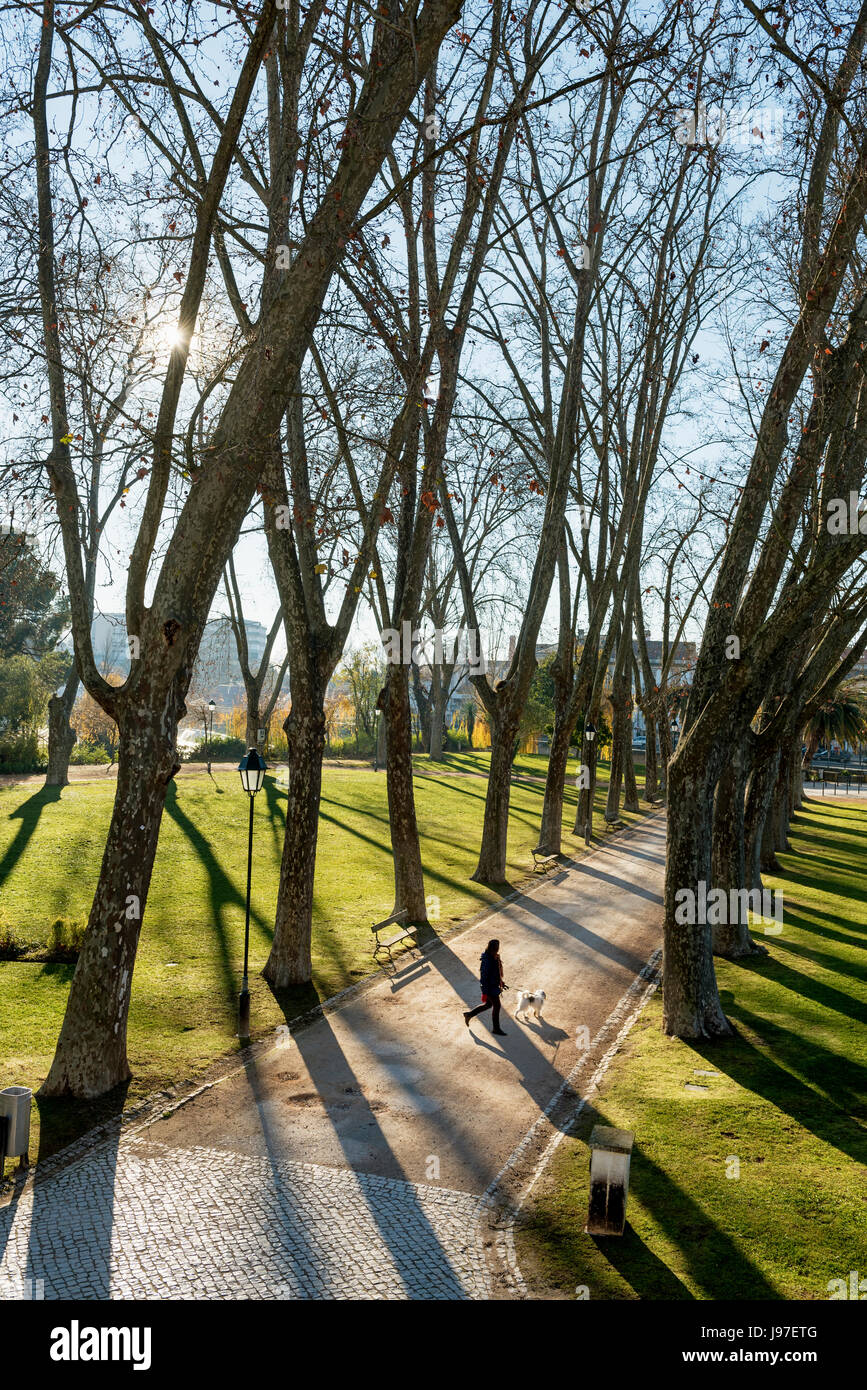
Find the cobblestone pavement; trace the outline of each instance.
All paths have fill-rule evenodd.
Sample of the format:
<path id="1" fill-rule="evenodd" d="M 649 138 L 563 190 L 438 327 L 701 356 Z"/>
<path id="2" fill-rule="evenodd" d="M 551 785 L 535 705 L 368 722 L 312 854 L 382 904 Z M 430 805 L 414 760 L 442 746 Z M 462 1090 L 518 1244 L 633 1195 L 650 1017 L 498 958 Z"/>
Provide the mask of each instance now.
<path id="1" fill-rule="evenodd" d="M 484 1256 L 475 1236 L 478 1196 L 317 1165 L 250 1157 L 202 1148 L 183 1150 L 133 1138 L 116 1149 L 105 1149 L 27 1192 L 16 1205 L 0 1210 L 0 1298 L 21 1297 L 26 1280 L 43 1281 L 45 1299 L 470 1299 L 490 1296 Z"/>

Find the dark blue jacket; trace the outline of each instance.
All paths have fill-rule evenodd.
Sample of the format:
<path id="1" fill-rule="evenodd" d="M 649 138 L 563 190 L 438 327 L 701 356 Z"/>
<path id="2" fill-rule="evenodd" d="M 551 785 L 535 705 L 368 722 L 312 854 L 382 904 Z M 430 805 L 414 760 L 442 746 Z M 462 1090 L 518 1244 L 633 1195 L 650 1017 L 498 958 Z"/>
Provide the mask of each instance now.
<path id="1" fill-rule="evenodd" d="M 481 992 L 489 998 L 498 996 L 501 992 L 499 962 L 497 958 L 486 951 L 481 954 L 480 967 L 480 974 Z"/>

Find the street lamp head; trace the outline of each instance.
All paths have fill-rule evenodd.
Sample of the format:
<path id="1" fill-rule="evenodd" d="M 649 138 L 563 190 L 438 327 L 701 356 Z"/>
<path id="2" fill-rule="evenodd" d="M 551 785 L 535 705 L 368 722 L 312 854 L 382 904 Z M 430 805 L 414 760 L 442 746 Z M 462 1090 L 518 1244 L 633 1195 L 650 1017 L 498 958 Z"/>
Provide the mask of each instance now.
<path id="1" fill-rule="evenodd" d="M 239 764 L 238 769 L 244 789 L 253 797 L 262 787 L 267 766 L 265 762 L 255 748 L 250 748 Z"/>
<path id="2" fill-rule="evenodd" d="M 587 723 L 584 728 L 584 735 L 588 742 L 592 743 L 596 736 L 597 731 L 595 727 L 592 723 Z"/>
<path id="3" fill-rule="evenodd" d="M 216 708 L 215 700 L 211 699 L 208 704 L 208 708 L 212 715 Z"/>

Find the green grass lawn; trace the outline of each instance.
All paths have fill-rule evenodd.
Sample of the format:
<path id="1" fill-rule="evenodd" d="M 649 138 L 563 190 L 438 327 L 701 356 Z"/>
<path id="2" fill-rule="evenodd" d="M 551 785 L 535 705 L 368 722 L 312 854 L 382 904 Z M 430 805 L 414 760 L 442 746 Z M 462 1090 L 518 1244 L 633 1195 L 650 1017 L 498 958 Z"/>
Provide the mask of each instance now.
<path id="1" fill-rule="evenodd" d="M 661 1031 L 661 998 L 658 992 L 607 1074 L 594 1107 L 560 1146 L 518 1234 L 518 1262 L 539 1296 L 574 1296 L 578 1285 L 588 1286 L 590 1299 L 828 1299 L 828 1282 L 867 1268 L 867 810 L 817 801 L 799 814 L 792 829 L 792 852 L 779 856 L 784 873 L 766 884 L 784 892 L 785 924 L 781 936 L 763 936 L 771 957 L 740 963 L 716 962 L 722 1001 L 738 1037 L 698 1047 L 665 1037 Z M 593 1238 L 583 1233 L 589 1197 L 587 1137 L 597 1121 L 635 1132 L 626 1232 L 623 1237 Z M 708 1086 L 705 1092 L 687 1092 L 685 1083 Z"/>
<path id="2" fill-rule="evenodd" d="M 170 787 L 136 966 L 129 1022 L 129 1055 L 134 1074 L 129 1100 L 169 1083 L 197 1077 L 233 1045 L 243 946 L 248 808 L 235 769 L 220 767 L 214 776 L 187 774 Z M 271 776 L 256 801 L 251 926 L 251 983 L 253 1034 L 259 1036 L 373 971 L 371 923 L 392 911 L 393 885 L 384 772 L 328 768 L 323 781 L 313 932 L 314 985 L 275 997 L 259 974 L 270 949 L 287 795 Z M 114 794 L 113 781 L 70 784 L 61 794 L 30 784 L 0 790 L 0 877 L 3 925 L 32 947 L 44 946 L 50 923 L 59 915 L 86 922 L 99 867 Z M 428 893 L 439 899 L 439 918 L 432 927 L 441 934 L 501 897 L 497 890 L 470 882 L 480 840 L 486 783 L 482 778 L 453 775 L 464 766 L 458 754 L 441 770 L 431 763 L 416 783 L 416 802 Z M 61 1024 L 73 965 L 0 960 L 0 1047 L 4 1083 L 38 1087 L 49 1066 Z M 517 781 L 512 789 L 508 873 L 513 884 L 527 877 L 538 830 L 544 785 Z M 576 797 L 574 779 L 566 794 L 564 852 L 584 847 L 571 833 Z M 595 825 L 601 831 L 607 773 L 603 768 L 597 790 Z M 470 755 L 474 766 L 484 766 L 485 755 Z"/>

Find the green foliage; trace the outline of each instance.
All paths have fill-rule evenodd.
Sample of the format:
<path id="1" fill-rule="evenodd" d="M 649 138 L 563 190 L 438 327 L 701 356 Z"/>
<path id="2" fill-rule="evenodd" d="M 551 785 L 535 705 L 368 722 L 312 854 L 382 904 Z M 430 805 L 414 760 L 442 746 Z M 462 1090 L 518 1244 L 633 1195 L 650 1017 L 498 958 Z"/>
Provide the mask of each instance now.
<path id="1" fill-rule="evenodd" d="M 527 701 L 522 715 L 518 733 L 519 745 L 531 736 L 553 729 L 555 688 L 551 668 L 557 653 L 550 653 L 538 664 L 531 682 Z"/>
<path id="2" fill-rule="evenodd" d="M 468 745 L 472 749 L 473 737 L 476 719 L 475 703 L 471 701 L 467 704 L 466 715 L 466 725 Z"/>
<path id="3" fill-rule="evenodd" d="M 819 745 L 835 741 L 853 744 L 867 740 L 867 701 L 862 691 L 850 685 L 841 685 L 839 689 L 822 705 L 804 728 L 803 736 L 807 745 L 809 760 Z"/>
<path id="4" fill-rule="evenodd" d="M 0 736 L 35 734 L 44 721 L 49 697 L 63 682 L 69 663 L 68 653 L 52 652 L 38 660 L 26 655 L 19 654 L 0 660 Z"/>
<path id="5" fill-rule="evenodd" d="M 210 761 L 220 763 L 235 761 L 239 762 L 248 751 L 243 738 L 227 736 L 219 736 L 210 739 L 189 750 L 181 750 L 180 756 L 182 761 L 201 763 L 207 763 L 210 754 Z"/>
<path id="6" fill-rule="evenodd" d="M 23 773 L 43 771 L 47 764 L 40 752 L 38 737 L 34 731 L 0 738 L 0 773 Z"/>
<path id="7" fill-rule="evenodd" d="M 98 744 L 84 743 L 78 742 L 73 748 L 70 758 L 70 763 L 77 766 L 86 765 L 110 765 L 112 760 L 105 748 Z"/>
<path id="8" fill-rule="evenodd" d="M 60 585 L 56 576 L 42 564 L 40 557 L 23 533 L 0 533 L 0 657 L 6 658 L 18 655 L 41 656 L 53 648 L 69 621 L 68 607 L 60 592 Z"/>
<path id="9" fill-rule="evenodd" d="M 57 917 L 50 926 L 47 942 L 47 956 L 52 961 L 72 962 L 76 961 L 82 947 L 87 924 L 65 917 Z"/>
<path id="10" fill-rule="evenodd" d="M 371 749 L 375 728 L 376 701 L 385 681 L 385 670 L 381 655 L 381 649 L 371 642 L 347 656 L 336 677 L 337 682 L 345 682 L 348 686 L 348 697 L 353 709 L 353 718 L 356 741 L 365 736 L 370 740 Z"/>
<path id="11" fill-rule="evenodd" d="M 25 943 L 20 940 L 6 923 L 0 921 L 0 960 L 15 960 L 25 953 L 26 947 Z"/>

